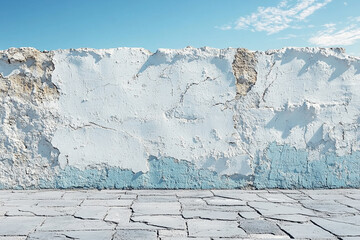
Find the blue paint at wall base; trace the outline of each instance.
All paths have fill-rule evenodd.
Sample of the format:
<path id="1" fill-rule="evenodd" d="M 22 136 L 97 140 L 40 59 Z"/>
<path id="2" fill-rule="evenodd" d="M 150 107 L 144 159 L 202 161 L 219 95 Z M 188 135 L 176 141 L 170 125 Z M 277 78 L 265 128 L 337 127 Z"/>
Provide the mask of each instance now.
<path id="1" fill-rule="evenodd" d="M 154 157 L 149 157 L 149 171 L 145 173 L 140 172 L 136 173 L 116 167 L 102 166 L 90 167 L 83 170 L 73 167 L 68 166 L 64 169 L 60 170 L 51 180 L 40 180 L 38 186 L 26 187 L 28 186 L 9 186 L 4 182 L 0 182 L 0 189 L 6 189 L 55 188 L 59 189 L 78 188 L 119 189 L 218 189 L 253 188 L 261 189 L 266 188 L 284 188 L 288 189 L 303 188 L 311 189 L 314 188 L 360 188 L 360 152 L 355 152 L 351 155 L 338 157 L 335 153 L 327 153 L 317 160 L 309 161 L 307 150 L 299 150 L 293 147 L 286 145 L 278 145 L 274 142 L 268 146 L 264 159 L 255 167 L 255 172 L 253 176 L 241 176 L 237 175 L 229 176 L 220 176 L 215 172 L 204 169 L 199 169 L 193 164 L 187 161 L 170 158 L 162 158 L 158 159 Z"/>
<path id="2" fill-rule="evenodd" d="M 197 169 L 192 163 L 181 160 L 179 161 L 172 158 L 164 158 L 158 159 L 154 157 L 149 157 L 149 171 L 146 173 L 139 172 L 135 173 L 129 170 L 125 170 L 115 167 L 110 167 L 90 168 L 82 170 L 72 167 L 67 167 L 56 176 L 52 182 L 46 181 L 41 181 L 40 188 L 58 188 L 62 189 L 71 188 L 75 188 L 122 189 L 202 189 L 225 188 L 223 189 L 240 188 L 247 185 L 246 180 L 239 178 L 235 180 L 228 176 L 220 176 L 215 172 L 203 169 Z"/>
<path id="3" fill-rule="evenodd" d="M 267 149 L 265 161 L 257 166 L 255 170 L 255 175 L 254 186 L 259 189 L 266 188 L 325 188 L 360 188 L 360 153 L 355 151 L 352 155 L 342 156 L 338 156 L 334 153 L 328 153 L 324 155 L 319 159 L 310 161 L 308 159 L 308 154 L 306 150 L 297 150 L 296 148 L 286 145 L 279 145 L 272 143 Z"/>

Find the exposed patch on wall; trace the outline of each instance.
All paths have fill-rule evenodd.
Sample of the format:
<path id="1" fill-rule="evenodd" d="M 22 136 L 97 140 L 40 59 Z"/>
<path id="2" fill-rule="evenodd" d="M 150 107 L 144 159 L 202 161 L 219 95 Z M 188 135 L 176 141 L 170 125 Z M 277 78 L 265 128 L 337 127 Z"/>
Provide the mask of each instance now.
<path id="1" fill-rule="evenodd" d="M 5 95 L 19 98 L 24 101 L 29 101 L 35 103 L 42 103 L 44 102 L 58 99 L 59 95 L 58 89 L 51 81 L 51 74 L 54 69 L 54 65 L 52 62 L 52 58 L 53 54 L 49 52 L 41 52 L 33 48 L 11 48 L 5 51 L 0 51 L 1 57 L 0 80 L 1 78 L 0 93 L 3 98 Z"/>
<path id="2" fill-rule="evenodd" d="M 232 65 L 233 66 L 233 70 L 236 80 L 237 97 L 238 96 L 245 96 L 247 93 L 256 82 L 257 78 L 257 73 L 255 69 L 257 63 L 256 54 L 244 48 L 238 48 Z"/>
<path id="3" fill-rule="evenodd" d="M 0 182 L 12 186 L 28 187 L 37 186 L 39 177 L 46 178 L 53 174 L 53 168 L 57 163 L 57 158 L 59 151 L 51 145 L 50 140 L 56 126 L 57 117 L 56 102 L 59 97 L 59 93 L 57 88 L 51 81 L 51 75 L 54 69 L 54 65 L 52 62 L 52 53 L 48 52 L 41 52 L 33 48 L 13 48 L 0 52 L 0 119 L 1 123 L 0 128 Z"/>

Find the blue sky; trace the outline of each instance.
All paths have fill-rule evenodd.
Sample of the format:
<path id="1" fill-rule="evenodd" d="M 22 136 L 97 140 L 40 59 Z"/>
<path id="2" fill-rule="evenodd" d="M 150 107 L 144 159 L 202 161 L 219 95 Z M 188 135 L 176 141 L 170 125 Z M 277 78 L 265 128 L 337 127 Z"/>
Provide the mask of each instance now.
<path id="1" fill-rule="evenodd" d="M 0 20 L 1 33 L 0 42 L 0 49 L 6 49 L 12 47 L 32 46 L 41 50 L 48 49 L 89 47 L 95 48 L 130 47 L 144 47 L 154 52 L 159 48 L 183 48 L 187 46 L 201 47 L 206 46 L 219 48 L 234 47 L 244 47 L 253 50 L 275 49 L 287 46 L 313 46 L 330 47 L 341 46 L 347 48 L 347 53 L 360 56 L 360 0 L 354 0 L 254 0 L 250 1 L 240 0 L 101 0 L 32 0 L 3 0 L 0 4 L 1 9 Z"/>

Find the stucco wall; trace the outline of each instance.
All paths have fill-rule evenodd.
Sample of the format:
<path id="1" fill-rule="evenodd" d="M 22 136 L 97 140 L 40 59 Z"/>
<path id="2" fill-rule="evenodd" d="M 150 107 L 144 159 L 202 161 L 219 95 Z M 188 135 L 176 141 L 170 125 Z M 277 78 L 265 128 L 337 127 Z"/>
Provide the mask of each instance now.
<path id="1" fill-rule="evenodd" d="M 0 188 L 70 188 L 75 187 L 104 188 L 307 188 L 360 187 L 360 133 L 358 129 L 360 122 L 360 59 L 346 55 L 342 49 L 300 48 L 288 48 L 263 52 L 254 52 L 243 49 L 215 49 L 206 48 L 187 48 L 179 50 L 161 49 L 154 53 L 138 48 L 57 50 L 49 52 L 41 52 L 31 48 L 12 49 L 0 51 Z"/>

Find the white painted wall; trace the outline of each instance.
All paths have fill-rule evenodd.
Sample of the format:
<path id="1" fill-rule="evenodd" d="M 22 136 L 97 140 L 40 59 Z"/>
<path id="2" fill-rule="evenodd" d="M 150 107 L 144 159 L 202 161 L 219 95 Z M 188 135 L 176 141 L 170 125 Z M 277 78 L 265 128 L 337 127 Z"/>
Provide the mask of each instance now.
<path id="1" fill-rule="evenodd" d="M 324 167 L 313 170 L 315 175 L 325 175 L 338 180 L 333 183 L 322 182 L 318 185 L 305 185 L 300 181 L 293 186 L 302 187 L 317 186 L 330 187 L 334 184 L 342 187 L 359 185 L 360 174 L 355 171 L 360 142 L 359 126 L 360 122 L 360 59 L 345 54 L 339 49 L 305 48 L 288 48 L 256 53 L 257 63 L 255 68 L 258 80 L 245 96 L 236 96 L 236 83 L 232 66 L 237 49 L 189 48 L 178 50 L 160 49 L 155 53 L 139 48 L 57 50 L 49 53 L 41 53 L 34 49 L 13 49 L 1 51 L 0 68 L 0 120 L 0 188 L 19 187 L 24 188 L 55 186 L 47 183 L 55 181 L 55 177 L 67 178 L 68 167 L 83 172 L 94 168 L 100 171 L 111 167 L 145 174 L 150 171 L 149 156 L 159 159 L 166 157 L 172 158 L 176 161 L 184 160 L 199 170 L 203 169 L 212 171 L 219 176 L 242 176 L 250 186 L 256 178 L 264 182 L 264 186 L 283 187 L 276 179 L 285 176 L 299 178 L 296 168 L 301 164 L 296 157 L 298 153 L 306 153 L 306 163 L 321 162 Z M 292 147 L 292 153 L 284 156 L 281 147 L 277 150 L 291 170 L 274 165 L 268 151 L 271 144 Z M 337 169 L 341 169 L 341 174 L 327 167 L 326 157 L 332 155 Z M 260 168 L 264 168 L 271 172 L 274 182 L 266 174 L 258 178 Z M 316 177 L 307 180 L 316 183 Z M 174 168 L 174 175 L 178 174 Z"/>
<path id="2" fill-rule="evenodd" d="M 113 166 L 144 172 L 148 171 L 147 160 L 150 155 L 158 157 L 171 157 L 194 162 L 198 168 L 207 168 L 222 174 L 232 174 L 236 173 L 247 174 L 251 171 L 246 153 L 231 143 L 239 137 L 233 123 L 234 109 L 225 107 L 235 100 L 235 80 L 231 72 L 235 49 L 227 49 L 223 50 L 207 48 L 200 49 L 188 48 L 181 50 L 160 49 L 154 55 L 144 49 L 119 48 L 107 50 L 81 50 L 77 51 L 65 50 L 56 52 L 54 57 L 55 69 L 52 80 L 60 89 L 59 109 L 63 117 L 62 123 L 55 133 L 52 144 L 61 150 L 59 161 L 62 166 L 69 165 L 83 168 L 89 165 L 104 163 Z"/>

